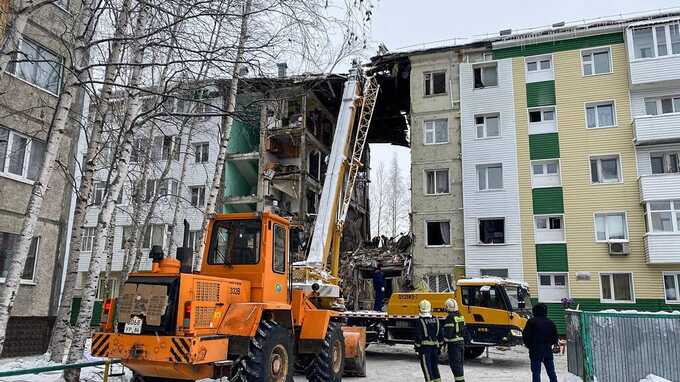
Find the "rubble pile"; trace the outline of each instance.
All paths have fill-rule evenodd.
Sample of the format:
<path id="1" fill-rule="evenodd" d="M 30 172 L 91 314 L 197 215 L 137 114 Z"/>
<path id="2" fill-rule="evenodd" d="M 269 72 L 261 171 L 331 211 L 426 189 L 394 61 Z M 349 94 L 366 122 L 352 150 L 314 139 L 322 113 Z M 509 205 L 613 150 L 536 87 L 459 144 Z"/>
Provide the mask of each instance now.
<path id="1" fill-rule="evenodd" d="M 414 290 L 411 278 L 411 265 L 413 237 L 412 233 L 391 238 L 383 236 L 377 237 L 361 246 L 355 250 L 346 252 L 341 255 L 339 276 L 342 281 L 342 294 L 346 301 L 348 310 L 360 310 L 369 309 L 373 303 L 372 276 L 378 264 L 382 267 L 390 292 L 407 291 Z"/>

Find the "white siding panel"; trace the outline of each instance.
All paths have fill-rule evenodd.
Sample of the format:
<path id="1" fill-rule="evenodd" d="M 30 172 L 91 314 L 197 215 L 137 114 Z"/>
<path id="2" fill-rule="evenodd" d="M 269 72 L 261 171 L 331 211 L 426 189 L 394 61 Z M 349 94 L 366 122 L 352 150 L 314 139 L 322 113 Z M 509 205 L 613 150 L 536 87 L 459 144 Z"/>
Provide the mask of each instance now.
<path id="1" fill-rule="evenodd" d="M 630 63 L 630 70 L 631 84 L 634 86 L 669 81 L 680 80 L 680 56 L 668 56 L 659 58 L 638 60 L 632 60 Z"/>
<path id="2" fill-rule="evenodd" d="M 498 86 L 481 89 L 473 89 L 473 64 L 461 64 L 460 71 L 462 151 L 465 225 L 466 275 L 471 276 L 478 276 L 481 268 L 508 268 L 510 278 L 523 279 L 519 209 L 515 122 L 511 59 L 498 61 Z M 505 245 L 478 245 L 478 219 L 486 217 L 505 217 Z M 478 191 L 477 172 L 477 165 L 486 163 L 503 163 L 503 190 L 483 192 Z M 477 139 L 474 121 L 474 115 L 496 113 L 500 114 L 501 137 L 482 140 Z"/>
<path id="3" fill-rule="evenodd" d="M 680 175 L 677 174 L 659 175 L 648 175 L 640 177 L 640 188 L 642 201 L 661 200 L 680 199 Z"/>
<path id="4" fill-rule="evenodd" d="M 661 143 L 665 141 L 680 141 L 680 113 L 670 113 L 666 114 L 653 116 L 642 116 L 636 117 L 634 121 L 635 127 L 635 135 L 636 143 L 640 144 Z"/>
<path id="5" fill-rule="evenodd" d="M 649 264 L 680 264 L 680 234 L 647 234 L 644 239 L 645 247 L 645 255 Z"/>

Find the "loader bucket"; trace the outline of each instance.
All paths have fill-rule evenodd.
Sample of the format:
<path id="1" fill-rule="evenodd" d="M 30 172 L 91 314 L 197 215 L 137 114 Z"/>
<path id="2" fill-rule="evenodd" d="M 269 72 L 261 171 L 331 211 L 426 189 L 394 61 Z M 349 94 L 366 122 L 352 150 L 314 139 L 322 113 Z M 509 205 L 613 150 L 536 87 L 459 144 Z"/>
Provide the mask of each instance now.
<path id="1" fill-rule="evenodd" d="M 344 326 L 342 329 L 344 337 L 345 347 L 345 366 L 343 375 L 347 376 L 366 377 L 366 357 L 365 353 L 366 345 L 366 329 L 363 327 L 356 327 Z"/>

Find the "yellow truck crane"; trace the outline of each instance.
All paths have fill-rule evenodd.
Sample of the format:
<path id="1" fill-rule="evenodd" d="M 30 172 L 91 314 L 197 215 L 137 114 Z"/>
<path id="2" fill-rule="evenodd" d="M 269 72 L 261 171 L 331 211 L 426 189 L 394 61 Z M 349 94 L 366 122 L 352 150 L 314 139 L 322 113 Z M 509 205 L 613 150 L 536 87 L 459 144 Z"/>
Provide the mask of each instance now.
<path id="1" fill-rule="evenodd" d="M 466 358 L 475 358 L 480 356 L 488 346 L 513 346 L 522 344 L 522 332 L 531 310 L 528 286 L 524 283 L 507 279 L 491 277 L 458 280 L 455 293 L 432 293 L 428 292 L 396 293 L 392 294 L 387 305 L 387 312 L 363 311 L 342 313 L 349 325 L 367 328 L 367 343 L 402 344 L 412 344 L 418 317 L 418 305 L 421 300 L 425 299 L 431 302 L 434 316 L 443 320 L 446 316 L 445 301 L 450 298 L 455 298 L 466 323 L 465 348 Z"/>
<path id="2" fill-rule="evenodd" d="M 210 219 L 205 238 L 206 244 L 199 273 L 191 272 L 192 252 L 187 246 L 189 229 L 185 223 L 184 246 L 178 250 L 177 259 L 166 257 L 160 246 L 152 248 L 150 256 L 153 260 L 152 271 L 131 273 L 118 297 L 105 301 L 100 330 L 92 336 L 92 355 L 100 357 L 118 358 L 134 372 L 136 382 L 191 381 L 206 378 L 228 378 L 232 381 L 259 382 L 292 382 L 293 368 L 300 367 L 310 382 L 339 382 L 345 369 L 361 376 L 365 375 L 365 328 L 346 325 L 340 312 L 328 308 L 339 296 L 337 282 L 293 280 L 293 264 L 289 261 L 290 221 L 270 211 L 259 213 L 219 214 Z M 378 89 L 374 81 L 367 78 L 362 87 L 357 71 L 352 70 L 345 86 L 319 209 L 327 212 L 316 223 L 308 262 L 297 268 L 314 269 L 317 274 L 336 276 L 342 228 L 364 145 Z M 356 134 L 352 135 L 357 108 L 359 112 Z M 330 258 L 331 272 L 325 269 Z"/>

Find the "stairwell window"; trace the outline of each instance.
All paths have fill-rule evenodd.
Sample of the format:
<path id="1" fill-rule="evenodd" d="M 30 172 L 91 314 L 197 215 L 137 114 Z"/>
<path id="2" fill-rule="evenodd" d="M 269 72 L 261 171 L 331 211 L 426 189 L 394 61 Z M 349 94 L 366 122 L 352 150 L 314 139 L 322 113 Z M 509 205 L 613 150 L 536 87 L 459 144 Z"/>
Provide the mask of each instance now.
<path id="1" fill-rule="evenodd" d="M 484 191 L 499 190 L 503 189 L 503 172 L 501 163 L 494 164 L 477 165 L 478 183 L 479 191 Z"/>
<path id="2" fill-rule="evenodd" d="M 601 302 L 606 303 L 630 303 L 635 302 L 633 287 L 632 273 L 600 273 Z"/>
<path id="3" fill-rule="evenodd" d="M 439 95 L 447 93 L 446 78 L 446 71 L 439 71 L 437 72 L 430 72 L 424 74 L 424 90 L 425 96 Z"/>
<path id="4" fill-rule="evenodd" d="M 479 220 L 479 244 L 505 244 L 505 233 L 504 218 L 483 218 Z"/>
<path id="5" fill-rule="evenodd" d="M 0 232 L 0 283 L 4 283 L 8 272 L 11 261 L 14 258 L 15 252 L 21 235 L 5 232 Z M 35 267 L 36 269 L 40 237 L 36 236 L 32 239 L 29 249 L 28 256 L 21 275 L 21 280 L 30 282 L 34 281 Z"/>
<path id="6" fill-rule="evenodd" d="M 477 89 L 488 87 L 497 86 L 498 84 L 497 65 L 496 61 L 492 63 L 488 63 L 473 65 L 474 88 Z"/>
<path id="7" fill-rule="evenodd" d="M 587 128 L 600 128 L 615 127 L 616 125 L 615 107 L 613 102 L 609 101 L 605 102 L 586 104 L 586 123 Z"/>
<path id="8" fill-rule="evenodd" d="M 536 243 L 562 243 L 565 241 L 564 222 L 562 215 L 542 215 L 538 216 L 535 216 L 535 239 Z"/>
<path id="9" fill-rule="evenodd" d="M 680 304 L 680 272 L 664 272 L 663 276 L 665 293 L 666 303 Z"/>
<path id="10" fill-rule="evenodd" d="M 597 242 L 628 242 L 628 236 L 627 220 L 625 212 L 609 212 L 605 213 L 595 213 L 595 234 Z"/>
<path id="11" fill-rule="evenodd" d="M 611 73 L 611 51 L 609 47 L 601 48 L 582 50 L 582 63 L 583 75 L 586 76 L 594 75 Z"/>
<path id="12" fill-rule="evenodd" d="M 476 115 L 475 118 L 476 136 L 478 139 L 491 138 L 495 138 L 500 136 L 500 118 L 499 114 L 492 114 L 488 115 Z"/>
<path id="13" fill-rule="evenodd" d="M 557 127 L 555 115 L 555 106 L 548 106 L 550 107 L 534 108 L 528 110 L 529 118 L 529 134 L 541 134 L 555 132 L 557 131 Z"/>
<path id="14" fill-rule="evenodd" d="M 426 189 L 425 191 L 426 195 L 430 195 L 447 194 L 450 192 L 449 181 L 449 169 L 440 169 L 438 170 L 428 170 L 425 172 L 426 178 Z"/>
<path id="15" fill-rule="evenodd" d="M 604 156 L 595 156 L 590 158 L 591 180 L 592 184 L 622 183 L 622 180 L 619 155 L 606 155 Z"/>
<path id="16" fill-rule="evenodd" d="M 447 219 L 446 221 L 426 221 L 426 243 L 427 247 L 442 247 L 451 245 L 451 240 L 450 223 Z"/>
<path id="17" fill-rule="evenodd" d="M 551 160 L 531 161 L 532 169 L 532 184 L 534 188 L 545 187 L 553 187 L 561 185 L 560 168 L 559 161 L 558 159 Z"/>
<path id="18" fill-rule="evenodd" d="M 36 139 L 6 128 L 0 127 L 0 174 L 18 180 L 37 180 L 41 169 L 46 147 L 45 143 Z"/>
<path id="19" fill-rule="evenodd" d="M 63 58 L 52 52 L 34 41 L 24 38 L 19 43 L 18 50 L 13 54 L 7 67 L 7 71 L 15 76 L 48 92 L 56 95 L 60 92 L 62 70 L 63 62 Z"/>
<path id="20" fill-rule="evenodd" d="M 550 303 L 560 303 L 563 298 L 569 298 L 568 280 L 567 273 L 539 273 L 539 277 L 538 296 L 539 302 Z"/>
<path id="21" fill-rule="evenodd" d="M 651 232 L 664 233 L 680 232 L 680 200 L 673 201 L 669 200 L 667 201 L 658 201 L 648 202 L 647 204 L 648 226 L 651 227 Z"/>
<path id="22" fill-rule="evenodd" d="M 441 144 L 445 144 L 449 142 L 448 123 L 448 119 L 436 119 L 434 120 L 427 120 L 423 122 L 424 138 L 424 144 L 427 145 Z"/>

